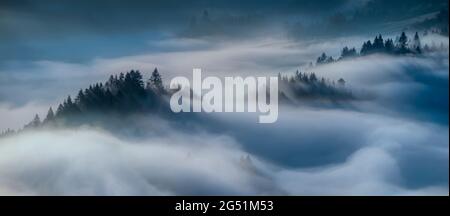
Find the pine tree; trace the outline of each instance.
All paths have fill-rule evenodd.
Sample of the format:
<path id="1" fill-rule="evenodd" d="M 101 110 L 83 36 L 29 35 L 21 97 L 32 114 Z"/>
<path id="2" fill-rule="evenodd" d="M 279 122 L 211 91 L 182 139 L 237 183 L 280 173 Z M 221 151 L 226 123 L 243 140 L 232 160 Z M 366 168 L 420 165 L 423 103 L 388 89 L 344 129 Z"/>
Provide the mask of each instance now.
<path id="1" fill-rule="evenodd" d="M 329 56 L 326 61 L 326 63 L 331 63 L 335 61 L 332 56 Z"/>
<path id="2" fill-rule="evenodd" d="M 164 90 L 164 89 L 161 76 L 159 73 L 157 68 L 155 68 L 151 76 L 147 85 L 149 87 L 156 91 L 161 92 L 165 91 Z"/>
<path id="3" fill-rule="evenodd" d="M 55 117 L 52 107 L 50 107 L 47 113 L 47 115 L 44 121 L 44 123 L 50 122 L 53 121 L 53 120 Z"/>
<path id="4" fill-rule="evenodd" d="M 73 114 L 74 112 L 74 103 L 73 103 L 71 98 L 70 95 L 69 95 L 66 101 L 66 106 L 65 104 L 68 114 Z"/>
<path id="5" fill-rule="evenodd" d="M 349 51 L 348 47 L 346 46 L 342 49 L 341 54 L 341 59 L 346 58 Z"/>
<path id="6" fill-rule="evenodd" d="M 353 57 L 357 56 L 356 50 L 355 48 L 349 49 L 346 45 L 346 48 L 345 46 L 341 52 L 341 56 L 340 59 L 350 58 Z"/>
<path id="7" fill-rule="evenodd" d="M 40 118 L 38 114 L 36 114 L 32 122 L 34 127 L 38 127 L 41 123 L 41 122 Z"/>
<path id="8" fill-rule="evenodd" d="M 82 92 L 84 91 L 80 89 L 76 98 L 75 99 L 75 103 L 79 108 L 80 106 L 80 108 L 85 106 L 86 104 L 86 97 L 84 93 Z"/>
<path id="9" fill-rule="evenodd" d="M 373 46 L 374 51 L 379 52 L 384 50 L 384 41 L 381 34 L 380 35 L 376 37 L 374 41 Z"/>
<path id="10" fill-rule="evenodd" d="M 59 104 L 59 105 L 56 112 L 56 117 L 62 117 L 64 115 L 65 111 L 64 105 L 66 102 L 61 103 L 63 104 Z"/>
<path id="11" fill-rule="evenodd" d="M 309 77 L 309 81 L 313 83 L 314 83 L 318 80 L 315 74 L 316 73 L 311 73 Z"/>
<path id="12" fill-rule="evenodd" d="M 119 81 L 122 82 L 124 81 L 124 74 L 122 73 L 120 73 L 119 77 Z"/>
<path id="13" fill-rule="evenodd" d="M 398 41 L 398 46 L 400 53 L 407 53 L 408 51 L 408 47 L 407 49 L 408 43 L 408 38 L 405 33 L 406 32 L 402 32 L 402 33 Z"/>
<path id="14" fill-rule="evenodd" d="M 41 125 L 41 121 L 38 114 L 36 114 L 33 120 L 24 127 L 25 129 L 32 128 L 36 128 L 40 126 Z"/>
<path id="15" fill-rule="evenodd" d="M 371 53 L 372 53 L 373 46 L 370 40 L 364 43 L 363 44 L 363 45 L 360 52 L 361 55 L 367 55 Z"/>
<path id="16" fill-rule="evenodd" d="M 421 43 L 420 38 L 418 34 L 418 32 L 416 32 L 414 36 L 413 43 L 413 48 L 415 51 L 415 52 L 420 54 L 422 52 L 421 49 Z"/>
<path id="17" fill-rule="evenodd" d="M 393 53 L 395 49 L 394 43 L 392 39 L 387 39 L 384 46 L 386 54 L 387 53 Z"/>
<path id="18" fill-rule="evenodd" d="M 326 63 L 326 62 L 328 58 L 328 57 L 325 53 L 321 53 L 323 54 L 319 57 L 318 58 L 316 62 L 317 66 L 318 65 L 325 63 Z"/>

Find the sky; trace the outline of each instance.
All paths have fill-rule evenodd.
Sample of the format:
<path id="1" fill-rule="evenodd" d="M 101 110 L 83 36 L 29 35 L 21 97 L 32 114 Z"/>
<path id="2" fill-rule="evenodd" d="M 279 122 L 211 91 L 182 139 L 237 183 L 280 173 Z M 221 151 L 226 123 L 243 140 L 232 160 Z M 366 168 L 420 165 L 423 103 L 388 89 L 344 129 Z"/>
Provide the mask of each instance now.
<path id="1" fill-rule="evenodd" d="M 137 68 L 147 80 L 157 66 L 166 84 L 174 77 L 180 75 L 191 77 L 193 67 L 203 68 L 204 76 L 293 74 L 297 69 L 315 73 L 330 79 L 344 78 L 354 94 L 364 99 L 348 103 L 347 108 L 307 104 L 297 107 L 281 105 L 279 119 L 275 125 L 257 125 L 253 115 L 211 115 L 193 131 L 187 132 L 168 121 L 151 115 L 128 119 L 112 131 L 100 127 L 87 125 L 75 130 L 65 129 L 23 133 L 17 136 L 0 139 L 0 194 L 54 195 L 86 194 L 91 195 L 218 195 L 259 195 L 263 194 L 318 195 L 330 194 L 363 195 L 448 195 L 448 51 L 421 57 L 395 57 L 376 55 L 310 68 L 306 66 L 324 52 L 337 57 L 344 46 L 356 47 L 380 33 L 385 37 L 395 38 L 404 29 L 411 38 L 414 32 L 413 24 L 434 16 L 440 9 L 448 7 L 448 0 L 410 0 L 341 0 L 319 1 L 304 0 L 194 1 L 105 1 L 8 0 L 0 2 L 0 130 L 19 129 L 31 120 L 36 113 L 44 117 L 50 105 L 54 109 L 65 98 L 94 83 L 106 80 L 111 75 Z M 422 37 L 422 43 L 443 43 L 448 46 L 448 37 L 436 34 Z M 134 137 L 117 132 L 127 133 L 134 129 L 150 131 L 148 136 Z M 249 164 L 241 159 L 248 155 L 253 159 Z"/>
<path id="2" fill-rule="evenodd" d="M 448 1 L 442 0 L 425 1 L 347 0 L 315 1 L 305 0 L 295 1 L 291 0 L 273 1 L 225 1 L 221 0 L 211 1 L 202 0 L 198 1 L 136 1 L 126 2 L 114 0 L 110 1 L 97 0 L 80 2 L 47 0 L 37 2 L 24 0 L 14 1 L 5 0 L 0 3 L 0 27 L 2 31 L 0 38 L 3 42 L 0 46 L 0 59 L 3 63 L 8 60 L 59 60 L 73 62 L 88 61 L 96 57 L 114 57 L 146 52 L 163 51 L 162 47 L 154 47 L 143 45 L 148 41 L 154 41 L 162 38 L 199 37 L 251 38 L 269 33 L 274 36 L 285 35 L 302 38 L 311 37 L 315 38 L 338 35 L 346 35 L 350 32 L 363 32 L 370 35 L 378 32 L 380 28 L 370 29 L 382 23 L 404 20 L 420 15 L 436 12 L 448 5 Z M 194 19 L 201 20 L 206 10 L 213 25 L 204 24 L 195 29 L 191 25 Z"/>

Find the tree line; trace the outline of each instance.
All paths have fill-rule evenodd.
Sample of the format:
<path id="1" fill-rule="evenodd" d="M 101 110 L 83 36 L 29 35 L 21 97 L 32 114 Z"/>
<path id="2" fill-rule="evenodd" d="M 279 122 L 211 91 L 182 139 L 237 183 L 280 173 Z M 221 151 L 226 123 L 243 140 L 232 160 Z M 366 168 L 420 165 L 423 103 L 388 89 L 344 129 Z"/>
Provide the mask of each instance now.
<path id="1" fill-rule="evenodd" d="M 43 120 L 36 114 L 34 118 L 19 131 L 8 129 L 0 133 L 0 137 L 10 135 L 23 130 L 38 128 L 42 126 L 51 125 L 59 120 L 75 120 L 84 114 L 91 113 L 109 113 L 113 112 L 121 114 L 152 111 L 156 109 L 162 102 L 162 96 L 171 94 L 170 91 L 164 88 L 162 78 L 157 68 L 155 68 L 147 82 L 144 83 L 142 75 L 139 71 L 134 70 L 116 75 L 111 75 L 107 81 L 103 83 L 98 83 L 91 85 L 87 88 L 79 90 L 75 98 L 73 98 L 69 95 L 62 103 L 60 103 L 55 112 L 51 106 Z M 332 100 L 353 98 L 351 91 L 346 88 L 346 82 L 342 78 L 336 81 L 331 81 L 322 77 L 318 77 L 315 73 L 297 72 L 292 76 L 284 76 L 278 75 L 281 88 L 279 93 L 283 95 L 285 91 L 291 91 L 299 98 L 327 98 Z"/>
<path id="2" fill-rule="evenodd" d="M 34 128 L 50 124 L 61 119 L 72 119 L 84 113 L 109 113 L 114 112 L 123 114 L 135 112 L 143 112 L 155 109 L 161 104 L 161 96 L 167 93 L 163 85 L 162 77 L 156 67 L 145 84 L 142 75 L 138 70 L 132 70 L 126 73 L 121 73 L 118 75 L 111 75 L 107 81 L 103 83 L 97 83 L 85 89 L 80 89 L 74 100 L 70 95 L 61 103 L 60 103 L 55 112 L 51 106 L 43 120 L 36 114 L 32 121 L 25 125 L 23 130 Z M 16 133 L 14 130 L 8 129 L 0 133 L 0 137 Z"/>
<path id="3" fill-rule="evenodd" d="M 342 49 L 341 54 L 336 60 L 332 56 L 328 56 L 326 53 L 322 53 L 316 60 L 316 65 L 326 64 L 345 59 L 374 54 L 404 55 L 408 54 L 415 55 L 419 55 L 425 52 L 431 52 L 445 50 L 447 49 L 442 42 L 438 47 L 434 42 L 430 47 L 428 44 L 422 45 L 420 37 L 417 31 L 411 40 L 403 31 L 400 36 L 396 37 L 395 41 L 389 37 L 386 41 L 380 33 L 373 41 L 369 40 L 363 43 L 358 53 L 355 47 L 351 48 L 347 47 L 347 46 Z"/>
<path id="4" fill-rule="evenodd" d="M 353 95 L 349 88 L 346 87 L 346 82 L 342 77 L 336 81 L 327 79 L 323 77 L 319 77 L 313 72 L 309 73 L 305 72 L 301 72 L 297 70 L 294 75 L 290 76 L 281 76 L 281 74 L 277 75 L 279 76 L 281 92 L 280 91 L 281 96 L 285 96 L 285 92 L 292 92 L 297 98 L 316 99 L 320 99 L 339 100 L 354 99 Z"/>

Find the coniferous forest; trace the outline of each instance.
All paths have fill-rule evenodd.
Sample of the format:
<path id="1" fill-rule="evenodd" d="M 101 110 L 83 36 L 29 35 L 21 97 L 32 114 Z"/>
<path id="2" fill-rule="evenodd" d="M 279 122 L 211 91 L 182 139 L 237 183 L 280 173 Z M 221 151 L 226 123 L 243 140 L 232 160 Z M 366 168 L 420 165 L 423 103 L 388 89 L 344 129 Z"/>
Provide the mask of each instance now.
<path id="1" fill-rule="evenodd" d="M 84 115 L 99 114 L 106 115 L 111 114 L 126 115 L 136 113 L 149 113 L 162 111 L 162 106 L 166 105 L 163 98 L 167 93 L 163 86 L 161 76 L 156 67 L 148 81 L 144 81 L 141 73 L 137 70 L 132 70 L 128 72 L 117 75 L 111 75 L 107 81 L 103 83 L 96 83 L 84 89 L 80 89 L 75 97 L 69 96 L 61 103 L 60 103 L 55 111 L 50 107 L 46 116 L 43 120 L 36 114 L 32 121 L 24 126 L 24 130 L 38 128 L 42 126 L 51 126 L 61 122 L 70 123 L 70 121 L 75 121 Z M 12 134 L 16 131 L 9 129 L 1 133 L 4 135 Z M 169 107 L 165 107 L 164 113 L 170 112 Z"/>
<path id="2" fill-rule="evenodd" d="M 124 115 L 135 113 L 146 113 L 159 112 L 170 113 L 167 98 L 173 92 L 164 87 L 162 77 L 157 68 L 155 68 L 148 79 L 144 80 L 140 70 L 135 70 L 110 76 L 106 82 L 93 84 L 87 88 L 79 90 L 75 97 L 69 96 L 54 110 L 50 107 L 47 114 L 43 120 L 38 114 L 22 129 L 31 129 L 53 124 L 59 120 L 69 121 L 80 117 L 85 114 L 102 113 L 114 113 Z M 294 75 L 284 75 L 278 74 L 279 84 L 281 85 L 280 94 L 284 102 L 296 100 L 328 100 L 336 102 L 343 100 L 352 100 L 356 99 L 351 89 L 346 86 L 346 81 L 342 78 L 335 80 L 331 80 L 324 77 L 319 77 L 313 72 L 301 72 L 297 70 Z M 403 31 L 400 36 L 396 38 L 395 43 L 391 38 L 384 40 L 381 34 L 375 37 L 373 41 L 369 40 L 363 43 L 359 52 L 354 48 L 344 47 L 339 58 L 335 59 L 323 53 L 316 61 L 317 66 L 342 60 L 376 54 L 382 54 L 394 56 L 411 55 L 417 56 L 424 53 L 443 51 L 447 49 L 442 43 L 438 46 L 434 43 L 430 46 L 426 44 L 422 45 L 417 31 L 411 41 Z M 16 130 L 6 129 L 0 136 L 15 134 Z M 293 98 L 288 97 L 293 94 Z"/>
<path id="3" fill-rule="evenodd" d="M 158 196 L 186 195 L 201 196 L 372 196 L 449 195 L 449 67 L 448 0 L 295 0 L 261 1 L 221 0 L 107 1 L 1 0 L 0 5 L 0 195 L 63 196 L 117 195 Z M 277 214 L 283 203 L 274 202 L 274 211 L 237 211 L 240 200 L 224 203 L 237 208 L 222 213 Z M 174 215 L 201 213 L 197 211 L 178 211 Z M 268 206 L 268 199 L 259 199 L 259 207 Z"/>
<path id="4" fill-rule="evenodd" d="M 422 44 L 420 37 L 417 31 L 412 38 L 412 39 L 407 36 L 405 32 L 402 32 L 400 36 L 396 37 L 395 40 L 389 38 L 384 40 L 381 34 L 375 37 L 373 41 L 369 40 L 363 43 L 359 51 L 359 53 L 355 47 L 350 48 L 346 46 L 342 50 L 340 56 L 336 59 L 331 56 L 327 56 L 327 53 L 322 53 L 322 55 L 317 58 L 316 63 L 317 65 L 335 62 L 336 61 L 375 54 L 400 55 L 420 55 L 425 52 L 426 53 L 444 51 L 449 48 L 442 43 L 438 45 L 434 43 L 430 44 Z"/>
<path id="5" fill-rule="evenodd" d="M 103 83 L 96 83 L 84 89 L 80 89 L 73 99 L 70 95 L 61 103 L 60 103 L 55 111 L 50 107 L 46 116 L 42 119 L 37 113 L 30 122 L 23 127 L 23 130 L 52 126 L 63 123 L 70 125 L 73 120 L 77 124 L 90 122 L 78 122 L 81 116 L 95 114 L 100 115 L 116 114 L 124 116 L 131 114 L 142 113 L 156 113 L 160 115 L 166 115 L 171 113 L 170 108 L 167 102 L 168 98 L 173 91 L 164 87 L 162 77 L 156 67 L 148 80 L 144 81 L 141 72 L 137 70 L 132 70 L 128 72 L 117 75 L 111 75 L 107 81 Z M 340 79 L 336 81 L 331 81 L 323 77 L 317 77 L 315 73 L 300 72 L 297 70 L 293 76 L 284 76 L 278 75 L 281 87 L 280 94 L 284 99 L 291 100 L 286 97 L 286 93 L 294 93 L 294 99 L 311 100 L 326 100 L 335 101 L 355 99 L 350 89 L 346 88 L 344 79 Z M 11 129 L 7 129 L 0 134 L 0 136 L 5 136 L 13 134 L 17 132 Z"/>

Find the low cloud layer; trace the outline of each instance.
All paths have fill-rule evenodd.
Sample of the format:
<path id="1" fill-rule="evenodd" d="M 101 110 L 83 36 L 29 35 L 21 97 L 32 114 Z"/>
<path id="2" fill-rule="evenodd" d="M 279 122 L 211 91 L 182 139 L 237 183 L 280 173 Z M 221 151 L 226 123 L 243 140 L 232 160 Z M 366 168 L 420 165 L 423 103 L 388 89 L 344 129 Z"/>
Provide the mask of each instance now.
<path id="1" fill-rule="evenodd" d="M 415 118 L 424 121 L 430 121 L 448 124 L 448 54 L 442 53 L 418 58 L 412 57 L 393 58 L 390 56 L 373 56 L 341 62 L 312 69 L 322 76 L 327 76 L 335 80 L 343 76 L 356 95 L 362 98 L 367 97 L 366 103 L 354 104 L 362 110 L 369 110 L 393 116 L 400 116 L 408 118 Z"/>
<path id="2" fill-rule="evenodd" d="M 306 65 L 323 52 L 337 56 L 343 46 L 359 46 L 366 37 L 356 36 L 349 38 L 339 38 L 332 40 L 303 41 L 274 38 L 234 41 L 185 38 L 143 39 L 138 41 L 139 51 L 106 57 L 100 55 L 83 62 L 61 61 L 57 59 L 35 60 L 18 59 L 1 63 L 0 68 L 0 131 L 9 128 L 18 129 L 38 113 L 43 117 L 49 105 L 53 107 L 64 98 L 93 83 L 106 80 L 110 74 L 139 69 L 147 79 L 153 68 L 158 67 L 166 82 L 178 75 L 190 77 L 193 67 L 202 67 L 205 75 L 231 76 L 290 74 L 299 68 L 333 80 L 344 78 L 357 99 L 343 106 L 302 104 L 298 107 L 282 105 L 277 123 L 262 125 L 256 123 L 256 116 L 244 114 L 205 114 L 199 122 L 190 122 L 194 127 L 180 128 L 173 123 L 141 116 L 113 125 L 108 129 L 91 127 L 51 130 L 31 131 L 0 139 L 0 194 L 15 195 L 23 194 L 30 195 L 266 195 L 448 195 L 449 148 L 448 117 L 448 52 L 416 57 L 397 57 L 376 55 L 337 62 L 307 69 Z M 431 36 L 423 39 L 425 43 L 435 41 L 448 43 L 448 37 Z M 135 129 L 140 131 L 141 136 L 134 136 Z"/>
<path id="3" fill-rule="evenodd" d="M 161 139 L 156 138 L 133 142 L 116 138 L 111 134 L 91 129 L 48 131 L 44 131 L 19 135 L 19 136 L 0 140 L 0 152 L 3 156 L 0 160 L 0 190 L 1 194 L 52 195 L 159 195 L 190 194 L 203 195 L 214 194 L 231 195 L 283 193 L 272 185 L 270 179 L 262 175 L 258 175 L 240 163 L 240 157 L 248 155 L 236 146 L 232 139 L 225 137 L 174 135 Z"/>
<path id="4" fill-rule="evenodd" d="M 219 116 L 211 116 L 221 121 L 223 126 L 218 126 L 216 121 L 207 128 L 216 127 L 222 129 L 220 133 L 202 129 L 186 132 L 159 122 L 160 130 L 169 131 L 165 134 L 138 136 L 117 136 L 105 131 L 90 127 L 83 127 L 79 129 L 27 132 L 0 140 L 0 190 L 1 194 L 54 195 L 252 195 L 274 194 L 311 195 L 351 194 L 356 195 L 448 195 L 448 126 L 443 126 L 350 111 L 295 109 L 284 107 L 277 124 L 256 126 L 251 116 L 236 117 L 231 114 L 224 120 Z M 142 121 L 155 122 L 144 116 Z M 145 127 L 143 122 L 138 127 Z"/>

